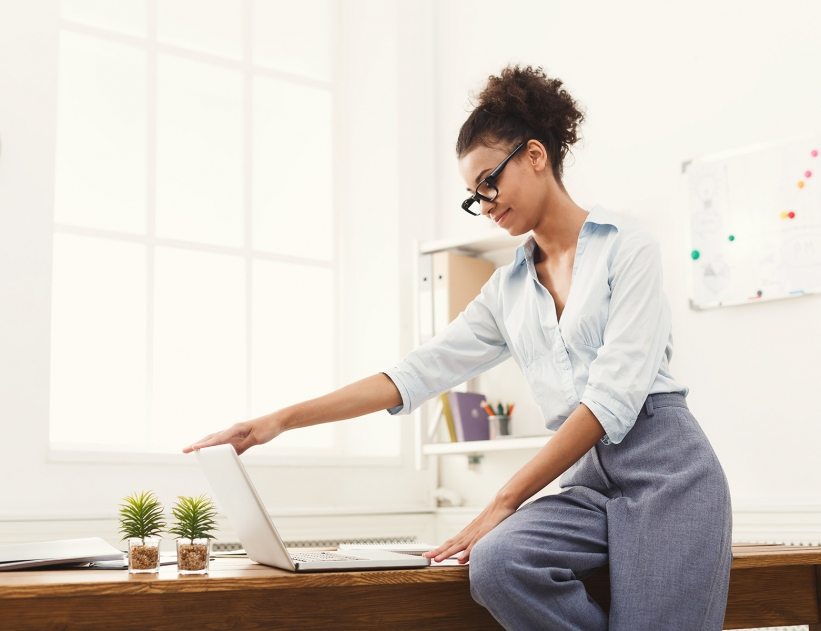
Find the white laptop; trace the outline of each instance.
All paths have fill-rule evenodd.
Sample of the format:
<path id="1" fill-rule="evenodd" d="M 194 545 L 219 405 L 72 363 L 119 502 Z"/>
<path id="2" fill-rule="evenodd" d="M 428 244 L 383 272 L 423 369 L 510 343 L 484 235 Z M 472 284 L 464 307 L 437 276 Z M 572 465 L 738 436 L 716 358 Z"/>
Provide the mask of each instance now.
<path id="1" fill-rule="evenodd" d="M 348 552 L 312 551 L 289 552 L 277 531 L 233 446 L 229 444 L 205 448 L 196 452 L 197 458 L 204 471 L 217 500 L 235 529 L 249 558 L 262 564 L 296 572 L 315 571 L 329 571 L 424 567 L 430 565 L 430 560 L 420 556 L 375 549 L 359 549 Z"/>

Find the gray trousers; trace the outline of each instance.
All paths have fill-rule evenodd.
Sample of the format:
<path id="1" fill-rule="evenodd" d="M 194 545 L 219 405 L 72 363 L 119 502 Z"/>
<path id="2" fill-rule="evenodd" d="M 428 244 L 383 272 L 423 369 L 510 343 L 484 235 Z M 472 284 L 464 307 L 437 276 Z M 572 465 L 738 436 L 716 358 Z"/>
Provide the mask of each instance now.
<path id="1" fill-rule="evenodd" d="M 725 474 L 709 441 L 680 394 L 650 394 L 632 429 L 620 444 L 597 444 L 559 478 L 561 492 L 527 503 L 481 539 L 472 550 L 469 564 L 471 595 L 507 629 L 565 631 L 721 631 L 725 613 L 732 557 L 731 536 L 732 516 L 729 489 Z M 581 580 L 595 569 L 609 563 L 611 595 L 609 616 L 589 597 Z"/>

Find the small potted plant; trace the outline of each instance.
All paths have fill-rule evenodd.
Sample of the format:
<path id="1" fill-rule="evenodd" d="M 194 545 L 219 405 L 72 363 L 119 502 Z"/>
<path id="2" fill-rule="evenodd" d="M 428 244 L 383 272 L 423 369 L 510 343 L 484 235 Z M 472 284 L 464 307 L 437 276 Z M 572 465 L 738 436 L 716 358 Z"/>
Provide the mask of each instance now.
<path id="1" fill-rule="evenodd" d="M 180 496 L 176 504 L 171 508 L 175 521 L 169 532 L 178 536 L 177 543 L 177 555 L 178 573 L 183 574 L 204 574 L 208 572 L 211 549 L 211 541 L 216 524 L 215 520 L 216 510 L 212 500 L 204 495 L 197 497 Z"/>
<path id="2" fill-rule="evenodd" d="M 160 539 L 158 535 L 165 527 L 162 505 L 154 493 L 150 491 L 135 493 L 125 498 L 120 506 L 120 531 L 128 541 L 128 565 L 130 573 L 157 573 L 160 565 Z"/>

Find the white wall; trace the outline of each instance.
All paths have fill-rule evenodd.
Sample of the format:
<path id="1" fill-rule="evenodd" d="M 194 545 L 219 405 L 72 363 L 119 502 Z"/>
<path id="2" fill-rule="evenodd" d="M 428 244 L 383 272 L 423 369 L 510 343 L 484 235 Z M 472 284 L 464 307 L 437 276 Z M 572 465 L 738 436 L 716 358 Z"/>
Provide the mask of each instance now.
<path id="1" fill-rule="evenodd" d="M 597 203 L 641 218 L 662 241 L 666 289 L 673 311 L 673 374 L 692 389 L 687 401 L 713 444 L 729 478 L 735 508 L 763 506 L 808 506 L 815 510 L 816 536 L 821 539 L 821 415 L 816 396 L 819 384 L 821 296 L 698 312 L 688 309 L 689 245 L 688 214 L 680 177 L 682 161 L 711 152 L 818 131 L 821 91 L 816 72 L 821 55 L 817 26 L 821 21 L 821 6 L 815 3 L 790 1 L 777 5 L 699 0 L 686 3 L 543 2 L 516 0 L 501 5 L 484 0 L 450 0 L 436 4 L 437 79 L 436 84 L 437 124 L 436 153 L 440 164 L 437 199 L 437 238 L 479 233 L 484 227 L 457 207 L 464 187 L 457 172 L 453 146 L 468 109 L 467 93 L 479 91 L 485 78 L 510 62 L 542 65 L 550 76 L 559 77 L 588 113 L 581 130 L 583 138 L 566 163 L 565 182 L 570 195 L 583 207 Z M 517 462 L 486 464 L 487 475 L 480 479 L 459 459 L 444 464 L 445 483 L 456 488 L 471 483 L 474 502 L 490 496 Z"/>
<path id="2" fill-rule="evenodd" d="M 559 76 L 588 112 L 580 143 L 566 166 L 566 187 L 581 205 L 599 203 L 643 218 L 664 244 L 666 285 L 674 316 L 674 374 L 691 388 L 689 403 L 713 443 L 730 479 L 735 507 L 805 506 L 801 528 L 819 535 L 819 416 L 812 397 L 819 373 L 821 296 L 704 312 L 688 310 L 688 228 L 680 178 L 680 162 L 696 155 L 812 130 L 821 104 L 821 87 L 813 77 L 821 51 L 814 25 L 821 22 L 821 7 L 793 1 L 765 12 L 746 3 L 668 5 L 554 2 L 404 1 L 344 1 L 341 22 L 340 142 L 337 149 L 343 229 L 342 381 L 348 382 L 379 371 L 412 348 L 413 240 L 472 235 L 488 228 L 457 208 L 463 196 L 453 151 L 456 134 L 469 109 L 466 95 L 508 62 L 543 64 L 550 75 Z M 0 517 L 112 516 L 114 502 L 137 481 L 150 487 L 172 478 L 178 493 L 198 492 L 206 482 L 193 466 L 100 465 L 91 467 L 46 461 L 50 257 L 58 0 L 34 0 L 24 3 L 0 2 L 0 429 Z M 391 505 L 423 510 L 431 504 L 425 483 L 436 467 L 419 476 L 410 471 L 410 418 L 382 418 L 402 426 L 405 465 L 387 477 L 380 468 L 349 469 L 342 475 L 325 468 L 267 468 L 254 471 L 266 488 L 265 501 L 289 514 L 362 503 L 363 497 L 377 497 L 382 510 Z M 478 506 L 521 464 L 522 452 L 488 457 L 477 472 L 466 469 L 464 457 L 442 459 L 444 480 Z M 22 521 L 5 530 L 23 533 Z"/>
<path id="3" fill-rule="evenodd" d="M 121 497 L 137 488 L 165 489 L 160 497 L 169 503 L 175 495 L 198 493 L 209 488 L 195 463 L 175 464 L 159 457 L 154 463 L 79 463 L 51 462 L 47 459 L 51 234 L 53 194 L 59 0 L 35 0 L 24 3 L 0 2 L 0 326 L 0 520 L 12 525 L 0 532 L 19 533 L 41 519 L 110 519 Z M 396 69 L 406 64 L 411 75 L 417 72 L 413 51 L 398 45 L 399 14 L 396 4 L 371 0 L 347 4 L 340 19 L 337 167 L 342 244 L 341 377 L 344 384 L 378 372 L 396 362 L 407 343 L 409 310 L 399 311 L 411 296 L 398 272 L 410 265 L 411 243 L 405 238 L 424 226 L 409 214 L 399 193 L 399 162 L 408 156 L 400 152 L 398 113 L 406 98 Z M 413 468 L 412 427 L 409 417 L 391 417 L 385 411 L 359 423 L 361 444 L 389 439 L 400 431 L 404 444 L 400 463 L 387 466 L 348 466 L 341 471 L 326 467 L 252 467 L 252 472 L 271 511 L 286 515 L 371 510 L 429 511 L 429 471 L 419 473 Z M 402 22 L 417 20 L 431 38 L 430 21 L 409 13 Z M 90 521 L 78 531 L 94 534 Z M 416 134 L 412 126 L 405 126 L 401 133 Z M 431 125 L 419 121 L 430 134 Z"/>

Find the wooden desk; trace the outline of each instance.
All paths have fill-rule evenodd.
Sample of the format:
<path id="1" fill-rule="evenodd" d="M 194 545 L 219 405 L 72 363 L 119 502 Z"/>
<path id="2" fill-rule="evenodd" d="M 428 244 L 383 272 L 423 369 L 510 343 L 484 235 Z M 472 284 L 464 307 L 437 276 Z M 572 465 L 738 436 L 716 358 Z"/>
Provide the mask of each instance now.
<path id="1" fill-rule="evenodd" d="M 65 570 L 0 573 L 0 627 L 3 631 L 61 629 L 106 630 L 194 630 L 204 628 L 287 630 L 374 629 L 499 629 L 492 617 L 469 596 L 467 567 L 443 567 L 403 570 L 297 574 L 251 563 L 243 559 L 214 559 L 209 576 L 178 576 L 176 566 L 162 566 L 158 575 L 129 575 L 126 570 Z"/>
<path id="2" fill-rule="evenodd" d="M 175 566 L 162 566 L 159 575 L 128 575 L 125 570 L 46 570 L 0 573 L 0 628 L 9 629 L 157 630 L 212 628 L 285 630 L 369 629 L 410 630 L 500 629 L 490 615 L 470 598 L 467 567 L 442 567 L 410 570 L 297 574 L 257 565 L 245 560 L 214 559 L 209 576 L 177 576 Z M 820 631 L 821 547 L 753 546 L 735 545 L 725 629 L 810 623 L 810 631 Z M 605 609 L 609 609 L 609 586 L 606 567 L 584 580 L 589 592 Z"/>

